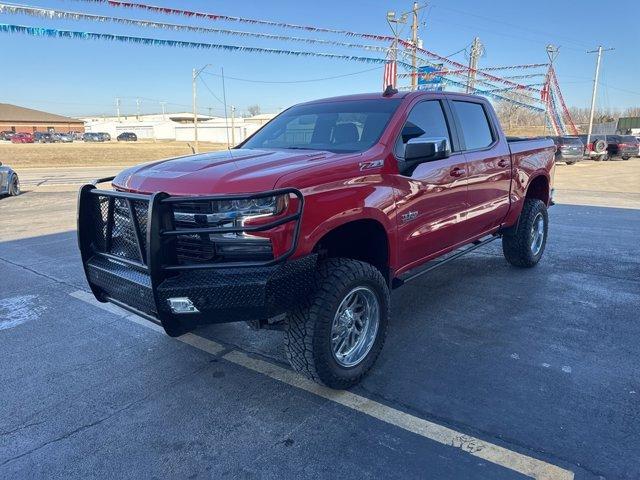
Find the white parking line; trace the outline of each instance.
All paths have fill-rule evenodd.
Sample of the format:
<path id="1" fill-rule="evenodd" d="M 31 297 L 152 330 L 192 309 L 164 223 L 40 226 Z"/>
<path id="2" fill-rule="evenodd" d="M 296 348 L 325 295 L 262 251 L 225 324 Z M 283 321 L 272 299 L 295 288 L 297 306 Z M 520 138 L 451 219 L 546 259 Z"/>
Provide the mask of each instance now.
<path id="1" fill-rule="evenodd" d="M 535 458 L 522 454 L 401 411 L 351 392 L 333 390 L 315 383 L 292 371 L 266 361 L 254 358 L 236 350 L 232 350 L 221 357 L 226 361 L 243 367 L 281 382 L 324 398 L 389 424 L 442 444 L 459 449 L 471 455 L 538 480 L 571 480 L 575 477 L 573 472 Z M 75 291 L 71 296 L 156 331 L 162 332 L 163 328 L 113 305 L 100 303 L 89 293 L 82 291 Z M 176 339 L 213 355 L 218 355 L 225 349 L 221 344 L 188 332 Z"/>

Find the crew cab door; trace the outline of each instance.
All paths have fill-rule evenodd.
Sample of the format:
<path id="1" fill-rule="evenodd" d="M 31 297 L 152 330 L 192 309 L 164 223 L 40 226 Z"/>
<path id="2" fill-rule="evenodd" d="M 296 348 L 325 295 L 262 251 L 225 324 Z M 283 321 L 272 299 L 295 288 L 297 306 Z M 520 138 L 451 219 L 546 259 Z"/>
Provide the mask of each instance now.
<path id="1" fill-rule="evenodd" d="M 467 199 L 469 206 L 465 220 L 466 239 L 470 239 L 498 227 L 507 215 L 510 203 L 509 197 L 512 174 L 511 155 L 506 140 L 497 127 L 497 120 L 493 115 L 493 110 L 480 100 L 469 99 L 459 100 L 454 98 L 449 102 L 455 119 L 461 147 L 464 152 L 468 171 L 468 195 Z"/>
<path id="2" fill-rule="evenodd" d="M 466 161 L 463 154 L 457 151 L 457 140 L 452 134 L 452 129 L 445 114 L 447 104 L 442 100 L 423 100 L 413 106 L 394 147 L 394 153 L 401 168 L 403 164 L 406 144 L 412 138 L 444 137 L 449 140 L 452 150 L 448 158 L 424 162 L 417 165 L 412 171 L 399 173 L 395 183 L 398 235 L 398 257 L 402 269 L 407 269 L 420 264 L 422 260 L 461 241 L 465 235 L 461 223 L 467 206 Z"/>

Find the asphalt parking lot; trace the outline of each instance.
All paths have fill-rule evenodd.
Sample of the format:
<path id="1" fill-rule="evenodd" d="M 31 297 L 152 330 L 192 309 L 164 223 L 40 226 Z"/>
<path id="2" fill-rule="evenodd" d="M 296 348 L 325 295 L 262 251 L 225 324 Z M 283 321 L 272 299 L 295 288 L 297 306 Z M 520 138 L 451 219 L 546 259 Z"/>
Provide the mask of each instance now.
<path id="1" fill-rule="evenodd" d="M 179 339 L 167 338 L 145 322 L 116 309 L 97 305 L 88 294 L 75 242 L 75 173 L 67 183 L 40 188 L 37 174 L 21 197 L 0 199 L 0 478 L 483 478 L 634 479 L 640 477 L 640 313 L 640 193 L 585 187 L 584 194 L 559 181 L 558 204 L 551 209 L 550 235 L 544 259 L 534 270 L 518 270 L 506 264 L 498 241 L 393 292 L 391 329 L 380 359 L 361 385 L 349 392 L 335 392 L 315 386 L 292 373 L 285 360 L 280 332 L 250 330 L 244 323 L 208 326 Z M 628 162 L 640 170 L 640 159 Z"/>

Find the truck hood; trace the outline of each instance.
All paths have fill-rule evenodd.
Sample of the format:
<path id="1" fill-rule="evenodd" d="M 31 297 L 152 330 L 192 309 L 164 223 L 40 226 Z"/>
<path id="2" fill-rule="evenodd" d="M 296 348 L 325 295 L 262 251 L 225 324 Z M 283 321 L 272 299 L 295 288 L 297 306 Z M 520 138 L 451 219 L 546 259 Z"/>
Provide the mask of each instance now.
<path id="1" fill-rule="evenodd" d="M 114 179 L 113 186 L 120 190 L 143 193 L 153 193 L 162 191 L 172 195 L 199 195 L 249 193 L 273 189 L 281 176 L 296 170 L 327 161 L 334 161 L 347 155 L 315 150 L 270 150 L 235 149 L 163 160 L 133 167 L 123 171 Z"/>

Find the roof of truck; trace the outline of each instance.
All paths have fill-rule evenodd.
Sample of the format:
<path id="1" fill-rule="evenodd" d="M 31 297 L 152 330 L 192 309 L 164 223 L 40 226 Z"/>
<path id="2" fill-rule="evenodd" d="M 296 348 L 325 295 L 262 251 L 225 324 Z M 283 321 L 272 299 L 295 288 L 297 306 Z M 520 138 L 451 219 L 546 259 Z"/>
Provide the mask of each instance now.
<path id="1" fill-rule="evenodd" d="M 399 99 L 412 98 L 410 97 L 434 95 L 441 96 L 445 95 L 461 95 L 485 100 L 484 98 L 478 96 L 454 92 L 414 91 L 415 92 L 402 91 L 385 97 L 382 92 L 356 94 L 323 98 L 301 103 L 305 105 L 319 103 L 336 102 L 343 101 L 366 100 Z"/>

